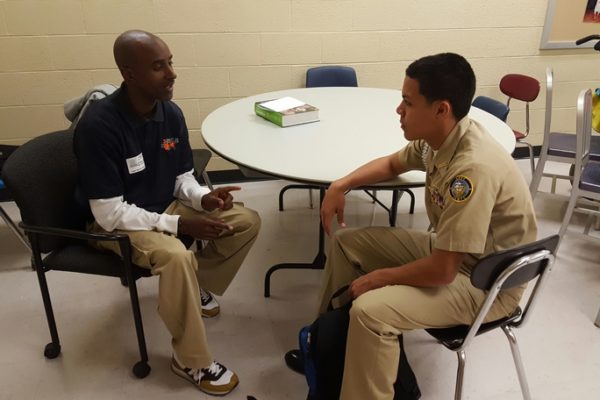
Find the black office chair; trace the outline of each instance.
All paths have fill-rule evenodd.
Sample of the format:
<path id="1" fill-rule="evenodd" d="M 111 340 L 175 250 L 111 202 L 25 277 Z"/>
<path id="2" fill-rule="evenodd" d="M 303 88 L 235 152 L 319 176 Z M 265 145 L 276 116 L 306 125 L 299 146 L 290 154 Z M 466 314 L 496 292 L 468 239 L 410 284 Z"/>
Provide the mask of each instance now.
<path id="1" fill-rule="evenodd" d="M 85 223 L 82 217 L 75 212 L 74 193 L 78 175 L 76 159 L 73 150 L 73 134 L 69 131 L 59 131 L 37 137 L 19 147 L 7 160 L 2 171 L 5 180 L 21 213 L 23 223 L 19 224 L 28 236 L 32 247 L 35 268 L 38 278 L 52 341 L 45 346 L 44 357 L 51 359 L 55 358 L 61 353 L 61 346 L 58 335 L 45 273 L 50 270 L 76 272 L 90 274 L 117 277 L 128 283 L 140 355 L 140 360 L 133 366 L 133 372 L 136 377 L 143 378 L 149 374 L 150 370 L 137 291 L 135 282 L 138 278 L 151 275 L 150 270 L 138 267 L 131 262 L 129 237 L 124 234 L 93 234 L 85 232 Z M 110 241 L 118 242 L 122 258 L 111 252 L 100 251 L 86 244 L 89 240 Z"/>
<path id="2" fill-rule="evenodd" d="M 495 116 L 504 122 L 506 122 L 510 109 L 503 103 L 492 98 L 485 96 L 478 96 L 473 100 L 472 105 L 473 106 L 480 109 L 485 111 Z"/>
<path id="3" fill-rule="evenodd" d="M 474 286 L 488 293 L 472 325 L 468 326 L 464 325 L 446 328 L 430 329 L 425 330 L 437 339 L 447 348 L 457 353 L 458 359 L 458 366 L 455 393 L 455 400 L 461 400 L 464 370 L 466 359 L 465 350 L 470 344 L 474 337 L 498 328 L 502 329 L 509 341 L 524 399 L 530 400 L 531 397 L 515 335 L 512 328 L 518 328 L 526 322 L 538 298 L 549 271 L 551 270 L 559 240 L 559 236 L 555 235 L 538 241 L 512 249 L 498 252 L 485 257 L 478 262 L 472 271 L 471 282 Z M 509 316 L 495 321 L 484 323 L 484 319 L 501 290 L 519 286 L 531 281 L 538 278 L 524 308 L 519 307 Z"/>

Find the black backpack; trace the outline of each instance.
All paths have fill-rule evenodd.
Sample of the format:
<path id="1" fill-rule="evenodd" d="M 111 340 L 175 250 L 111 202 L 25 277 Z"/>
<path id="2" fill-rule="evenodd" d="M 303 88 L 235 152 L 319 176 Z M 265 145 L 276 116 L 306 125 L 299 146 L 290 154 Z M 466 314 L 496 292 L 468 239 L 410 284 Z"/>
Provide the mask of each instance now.
<path id="1" fill-rule="evenodd" d="M 332 400 L 339 399 L 343 375 L 347 334 L 349 323 L 349 311 L 351 307 L 351 302 L 344 306 L 327 312 L 318 317 L 312 324 L 301 329 L 299 334 L 300 342 L 300 348 L 304 361 L 304 371 L 309 387 L 309 392 L 307 400 Z M 395 392 L 394 400 L 418 400 L 421 396 L 416 378 L 407 360 L 403 346 L 403 335 L 399 336 L 400 355 L 398 373 L 394 388 Z M 343 288 L 334 294 L 333 299 L 347 289 Z"/>

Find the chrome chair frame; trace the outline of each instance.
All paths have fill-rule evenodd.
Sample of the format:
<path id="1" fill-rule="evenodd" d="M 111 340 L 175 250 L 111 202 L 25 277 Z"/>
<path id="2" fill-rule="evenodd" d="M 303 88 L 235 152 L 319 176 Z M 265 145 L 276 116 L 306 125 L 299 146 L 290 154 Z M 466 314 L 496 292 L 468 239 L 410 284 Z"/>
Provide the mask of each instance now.
<path id="1" fill-rule="evenodd" d="M 509 264 L 498 276 L 490 287 L 487 295 L 466 335 L 457 339 L 444 339 L 444 332 L 454 328 L 445 328 L 427 329 L 428 333 L 435 337 L 448 349 L 456 352 L 458 361 L 454 400 L 462 400 L 464 375 L 466 360 L 466 350 L 476 336 L 499 327 L 501 328 L 508 339 L 524 400 L 531 400 L 531 395 L 516 337 L 513 328 L 521 327 L 529 320 L 531 312 L 539 301 L 539 296 L 554 262 L 554 253 L 550 249 L 544 248 L 530 252 L 526 252 Z M 514 282 L 511 282 L 511 278 L 520 279 L 514 275 L 520 272 L 531 275 L 528 280 L 538 278 L 523 308 L 517 308 L 513 314 L 501 320 L 483 323 L 494 302 L 503 288 L 514 286 Z M 530 271 L 524 271 L 524 268 L 539 263 L 541 270 L 532 275 Z M 535 243 L 558 241 L 557 235 Z"/>
<path id="2" fill-rule="evenodd" d="M 585 189 L 581 187 L 581 179 L 587 168 L 596 168 L 600 169 L 600 164 L 594 162 L 590 151 L 592 124 L 592 97 L 591 90 L 587 89 L 580 92 L 577 103 L 576 142 L 576 148 L 575 165 L 573 179 L 573 185 L 569 200 L 559 232 L 559 235 L 562 239 L 568 228 L 573 212 L 583 213 L 588 215 L 588 219 L 585 225 L 583 233 L 587 235 L 592 225 L 593 219 L 600 217 L 600 192 Z"/>
<path id="3" fill-rule="evenodd" d="M 498 295 L 503 284 L 511 275 L 521 268 L 533 262 L 537 262 L 547 258 L 551 265 L 554 261 L 554 256 L 547 250 L 543 250 L 530 255 L 522 257 L 513 263 L 497 280 L 493 288 L 489 293 L 478 315 L 462 345 L 454 351 L 457 352 L 458 360 L 457 379 L 456 383 L 455 400 L 462 400 L 462 390 L 466 355 L 465 350 L 476 335 L 484 319 Z M 529 317 L 529 313 L 537 303 L 537 296 L 534 295 L 542 284 L 547 278 L 547 273 L 552 269 L 549 266 L 541 275 L 528 302 L 523 311 L 522 316 L 518 321 L 501 327 L 507 338 L 509 343 L 517 372 L 519 381 L 524 399 L 530 400 L 531 396 L 518 344 L 512 326 L 519 327 L 526 323 Z"/>
<path id="4" fill-rule="evenodd" d="M 533 199 L 537 195 L 542 178 L 551 178 L 551 185 L 550 192 L 544 192 L 542 193 L 556 196 L 556 185 L 558 179 L 567 180 L 573 180 L 572 174 L 557 174 L 544 172 L 545 165 L 547 161 L 557 162 L 574 165 L 576 156 L 576 135 L 568 133 L 551 132 L 553 93 L 553 71 L 551 67 L 546 68 L 546 97 L 544 131 L 543 141 L 538 162 L 530 184 L 530 192 Z M 600 137 L 593 137 L 590 142 L 591 159 L 600 161 L 600 149 L 595 149 L 600 146 Z"/>

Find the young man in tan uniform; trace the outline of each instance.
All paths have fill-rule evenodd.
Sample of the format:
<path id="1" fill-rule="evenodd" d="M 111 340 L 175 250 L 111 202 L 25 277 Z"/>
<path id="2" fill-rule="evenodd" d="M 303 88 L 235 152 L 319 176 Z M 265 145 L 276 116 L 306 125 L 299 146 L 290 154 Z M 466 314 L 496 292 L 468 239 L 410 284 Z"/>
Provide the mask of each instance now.
<path id="1" fill-rule="evenodd" d="M 407 330 L 471 323 L 485 296 L 484 292 L 473 287 L 469 280 L 471 269 L 478 259 L 492 252 L 513 247 L 536 240 L 537 229 L 533 207 L 525 180 L 511 157 L 482 127 L 467 116 L 475 89 L 475 76 L 468 62 L 459 55 L 447 53 L 421 58 L 407 68 L 402 91 L 402 101 L 397 110 L 408 145 L 398 152 L 368 163 L 330 185 L 322 205 L 321 216 L 326 233 L 331 234 L 331 222 L 334 215 L 342 228 L 334 234 L 326 266 L 319 311 L 323 313 L 333 293 L 345 285 L 350 285 L 348 293 L 352 300 L 341 400 L 392 399 L 399 358 L 398 336 Z M 426 170 L 425 205 L 433 230 L 425 232 L 390 227 L 345 228 L 343 213 L 345 191 L 391 178 L 409 170 Z M 501 293 L 487 319 L 496 319 L 510 314 L 517 305 L 523 290 L 519 288 Z"/>

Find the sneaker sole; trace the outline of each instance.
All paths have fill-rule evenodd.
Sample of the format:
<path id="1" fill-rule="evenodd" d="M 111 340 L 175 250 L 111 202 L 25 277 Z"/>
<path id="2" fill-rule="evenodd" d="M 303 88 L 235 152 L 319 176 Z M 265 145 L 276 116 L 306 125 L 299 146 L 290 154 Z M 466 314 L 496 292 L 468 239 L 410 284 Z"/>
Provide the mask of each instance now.
<path id="1" fill-rule="evenodd" d="M 210 389 L 203 388 L 196 384 L 192 377 L 191 377 L 184 372 L 176 368 L 171 363 L 171 369 L 176 375 L 185 380 L 193 384 L 196 388 L 205 393 L 216 396 L 225 396 L 232 392 L 239 384 L 239 380 L 236 375 L 234 385 L 226 392 L 211 391 Z"/>
<path id="2" fill-rule="evenodd" d="M 201 313 L 202 317 L 207 318 L 211 318 L 215 317 L 220 314 L 220 308 L 216 308 L 211 310 L 202 309 Z"/>
<path id="3" fill-rule="evenodd" d="M 198 386 L 197 385 L 198 389 L 205 393 L 216 396 L 225 396 L 229 394 L 237 387 L 239 383 L 239 378 L 238 380 L 236 377 L 235 382 L 231 388 L 226 392 L 214 392 L 208 389 L 202 388 Z"/>

